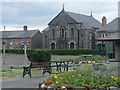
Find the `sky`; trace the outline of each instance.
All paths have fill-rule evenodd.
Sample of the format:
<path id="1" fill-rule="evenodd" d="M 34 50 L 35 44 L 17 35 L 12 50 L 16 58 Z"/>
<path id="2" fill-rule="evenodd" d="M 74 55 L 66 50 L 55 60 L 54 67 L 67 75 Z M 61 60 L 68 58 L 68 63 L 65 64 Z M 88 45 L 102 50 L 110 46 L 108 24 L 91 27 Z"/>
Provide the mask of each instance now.
<path id="1" fill-rule="evenodd" d="M 103 16 L 106 16 L 107 20 L 107 24 L 108 23 L 117 17 L 118 17 L 118 1 L 120 0 L 86 0 L 82 1 L 78 0 L 49 0 L 49 3 L 48 0 L 2 0 L 2 1 L 0 4 L 0 14 L 0 31 L 3 31 L 4 29 L 3 27 L 5 26 L 6 28 L 5 29 L 6 31 L 11 30 L 23 30 L 23 26 L 26 25 L 27 25 L 29 30 L 38 29 L 41 31 L 47 27 L 49 22 L 62 10 L 64 4 L 65 11 L 67 11 L 82 14 L 86 15 L 90 15 L 92 11 L 92 13 L 93 17 L 97 19 L 97 20 L 101 22 Z"/>

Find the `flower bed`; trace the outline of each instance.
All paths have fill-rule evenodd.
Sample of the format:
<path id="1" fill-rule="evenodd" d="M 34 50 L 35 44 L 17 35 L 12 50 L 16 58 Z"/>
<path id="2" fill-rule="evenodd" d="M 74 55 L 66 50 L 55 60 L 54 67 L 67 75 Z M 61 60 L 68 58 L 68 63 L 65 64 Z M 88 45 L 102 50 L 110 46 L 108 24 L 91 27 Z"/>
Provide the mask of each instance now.
<path id="1" fill-rule="evenodd" d="M 51 86 L 51 88 L 83 88 L 90 89 L 103 88 L 112 87 L 110 86 L 114 87 L 112 86 L 116 87 L 120 87 L 120 78 L 118 74 L 117 76 L 117 74 L 113 76 L 109 73 L 106 73 L 106 71 L 95 71 L 92 66 L 88 65 L 90 66 L 84 66 L 86 65 L 82 66 L 80 69 L 74 70 L 72 69 L 67 72 L 59 74 L 52 75 L 50 78 L 44 81 L 44 87 L 48 88 L 49 87 Z"/>
<path id="2" fill-rule="evenodd" d="M 80 55 L 80 61 L 87 62 L 85 63 L 92 62 L 98 62 L 107 61 L 109 59 L 105 56 L 95 55 L 91 55 L 91 57 L 85 57 L 82 55 Z"/>

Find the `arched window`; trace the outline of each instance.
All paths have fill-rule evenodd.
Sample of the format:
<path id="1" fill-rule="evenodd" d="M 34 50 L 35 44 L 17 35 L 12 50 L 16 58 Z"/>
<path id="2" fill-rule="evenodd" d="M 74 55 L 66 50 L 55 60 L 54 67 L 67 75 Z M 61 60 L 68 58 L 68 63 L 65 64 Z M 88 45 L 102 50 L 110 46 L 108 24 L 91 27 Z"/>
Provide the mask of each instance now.
<path id="1" fill-rule="evenodd" d="M 74 29 L 72 27 L 71 32 L 71 37 L 73 40 L 74 36 Z"/>
<path id="2" fill-rule="evenodd" d="M 61 30 L 60 32 L 60 39 L 61 37 Z"/>
<path id="3" fill-rule="evenodd" d="M 65 26 L 61 26 L 60 29 L 60 36 L 61 38 L 65 38 L 65 33 L 66 27 Z"/>
<path id="4" fill-rule="evenodd" d="M 53 38 L 55 38 L 55 28 L 54 30 L 53 28 L 52 33 Z"/>
<path id="5" fill-rule="evenodd" d="M 64 29 L 62 29 L 62 38 L 64 38 Z"/>
<path id="6" fill-rule="evenodd" d="M 65 40 L 67 37 L 67 33 L 65 31 Z"/>
<path id="7" fill-rule="evenodd" d="M 90 31 L 89 37 L 90 41 L 92 39 L 92 35 Z"/>
<path id="8" fill-rule="evenodd" d="M 45 48 L 47 48 L 47 35 L 45 35 Z"/>

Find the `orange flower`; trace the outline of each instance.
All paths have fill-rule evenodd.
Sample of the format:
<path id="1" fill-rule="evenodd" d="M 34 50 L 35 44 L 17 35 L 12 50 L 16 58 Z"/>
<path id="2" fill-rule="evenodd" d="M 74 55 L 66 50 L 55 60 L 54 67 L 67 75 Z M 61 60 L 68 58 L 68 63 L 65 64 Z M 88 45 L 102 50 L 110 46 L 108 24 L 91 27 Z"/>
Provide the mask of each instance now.
<path id="1" fill-rule="evenodd" d="M 46 84 L 54 82 L 51 80 L 53 79 L 46 79 L 48 80 L 44 80 L 45 85 Z"/>
<path id="2" fill-rule="evenodd" d="M 83 87 L 89 87 L 89 84 L 82 84 Z"/>

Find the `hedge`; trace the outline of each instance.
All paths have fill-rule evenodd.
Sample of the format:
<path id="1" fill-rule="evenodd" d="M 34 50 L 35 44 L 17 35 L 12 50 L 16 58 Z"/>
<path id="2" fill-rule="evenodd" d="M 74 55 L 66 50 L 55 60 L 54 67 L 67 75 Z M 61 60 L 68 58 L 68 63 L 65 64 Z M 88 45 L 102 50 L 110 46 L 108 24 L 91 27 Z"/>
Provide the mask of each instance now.
<path id="1" fill-rule="evenodd" d="M 65 49 L 51 50 L 46 50 L 42 49 L 44 50 L 40 49 L 35 49 L 37 50 L 33 49 L 27 50 L 27 54 L 28 53 L 35 51 L 45 51 L 51 53 L 53 55 L 75 55 L 88 54 L 92 54 L 99 55 L 100 53 L 100 51 L 99 50 L 95 50 L 89 49 L 83 48 L 85 49 Z M 6 53 L 19 54 L 24 54 L 24 50 L 22 49 L 6 49 Z"/>
<path id="2" fill-rule="evenodd" d="M 24 49 L 7 49 L 6 48 L 5 53 L 16 54 L 24 54 Z M 32 52 L 35 50 L 33 49 L 29 49 L 31 50 L 27 50 L 27 53 Z M 3 54 L 3 49 L 1 51 Z"/>
<path id="3" fill-rule="evenodd" d="M 28 60 L 32 62 L 49 62 L 51 59 L 51 54 L 49 52 L 42 50 L 38 50 L 40 51 L 35 51 L 27 53 Z"/>
<path id="4" fill-rule="evenodd" d="M 93 53 L 91 49 L 61 49 L 59 50 L 49 50 L 52 54 L 53 55 L 74 55 L 87 54 L 92 54 Z"/>

